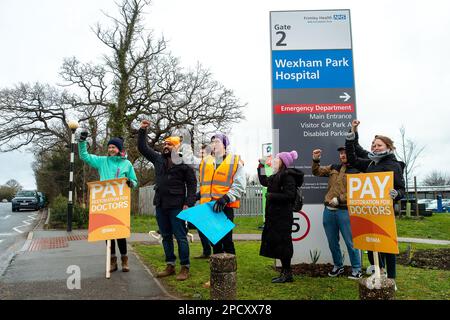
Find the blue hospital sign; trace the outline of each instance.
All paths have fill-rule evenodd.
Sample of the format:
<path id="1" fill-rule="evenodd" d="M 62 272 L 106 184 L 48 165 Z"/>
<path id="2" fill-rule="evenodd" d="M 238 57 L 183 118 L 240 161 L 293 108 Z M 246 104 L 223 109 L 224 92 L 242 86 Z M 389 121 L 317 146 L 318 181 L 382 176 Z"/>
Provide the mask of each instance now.
<path id="1" fill-rule="evenodd" d="M 351 122 L 356 116 L 353 61 L 349 10 L 338 10 L 334 11 L 289 11 L 271 12 L 271 55 L 272 107 L 273 129 L 278 130 L 277 139 L 274 139 L 274 150 L 296 150 L 302 154 L 310 154 L 316 147 L 323 150 L 322 162 L 328 164 L 337 161 L 337 147 L 344 144 L 345 135 L 351 126 Z M 311 158 L 306 156 L 298 159 L 294 164 L 305 172 L 304 193 L 306 203 L 323 203 L 323 197 L 327 187 L 326 179 L 313 177 L 311 173 Z"/>
<path id="2" fill-rule="evenodd" d="M 315 11 L 278 11 L 270 13 L 271 51 L 271 68 L 272 98 L 273 150 L 282 151 L 296 150 L 300 156 L 293 164 L 305 173 L 303 187 L 304 204 L 302 211 L 293 213 L 292 233 L 294 252 L 292 263 L 333 263 L 322 221 L 323 204 L 328 182 L 327 178 L 313 176 L 311 171 L 312 159 L 312 151 L 317 148 L 322 149 L 321 165 L 327 165 L 339 162 L 338 147 L 345 143 L 345 136 L 351 127 L 351 121 L 356 118 L 356 103 L 355 98 L 354 67 L 349 10 L 319 10 Z M 341 250 L 345 255 L 344 264 L 349 265 L 349 255 L 341 238 Z"/>

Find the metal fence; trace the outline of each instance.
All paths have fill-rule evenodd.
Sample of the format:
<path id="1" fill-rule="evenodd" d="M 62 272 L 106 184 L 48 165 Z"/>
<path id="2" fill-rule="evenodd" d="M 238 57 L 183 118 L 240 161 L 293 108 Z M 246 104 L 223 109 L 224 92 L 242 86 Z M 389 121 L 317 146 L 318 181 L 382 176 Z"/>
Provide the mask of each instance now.
<path id="1" fill-rule="evenodd" d="M 239 209 L 235 210 L 235 216 L 251 216 L 262 215 L 262 187 L 259 185 L 252 186 L 247 186 L 246 191 L 241 200 L 241 205 Z M 155 208 L 153 204 L 154 195 L 155 193 L 153 184 L 152 186 L 141 187 L 139 190 L 139 206 L 138 211 L 140 215 L 155 215 Z"/>

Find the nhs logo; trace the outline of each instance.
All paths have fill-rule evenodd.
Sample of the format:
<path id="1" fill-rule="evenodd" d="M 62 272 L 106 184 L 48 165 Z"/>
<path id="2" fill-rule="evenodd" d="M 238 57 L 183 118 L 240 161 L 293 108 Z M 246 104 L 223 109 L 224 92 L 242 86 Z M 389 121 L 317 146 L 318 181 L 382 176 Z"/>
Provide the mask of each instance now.
<path id="1" fill-rule="evenodd" d="M 334 14 L 333 17 L 334 20 L 346 20 L 346 15 L 344 14 Z"/>

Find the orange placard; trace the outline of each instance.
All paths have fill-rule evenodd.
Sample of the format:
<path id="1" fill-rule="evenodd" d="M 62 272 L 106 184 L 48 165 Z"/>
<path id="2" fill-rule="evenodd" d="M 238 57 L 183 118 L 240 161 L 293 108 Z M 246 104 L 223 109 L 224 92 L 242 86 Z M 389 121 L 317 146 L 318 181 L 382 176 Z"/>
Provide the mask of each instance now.
<path id="1" fill-rule="evenodd" d="M 131 196 L 130 189 L 126 183 L 126 178 L 92 182 L 88 183 L 89 189 L 89 220 L 88 241 L 92 242 L 95 241 L 126 238 L 130 238 L 130 218 Z"/>
<path id="2" fill-rule="evenodd" d="M 347 201 L 351 225 L 354 247 L 358 249 L 397 254 L 399 253 L 396 228 L 393 201 L 388 193 L 393 187 L 393 172 L 381 172 L 377 173 L 357 174 L 347 174 Z"/>

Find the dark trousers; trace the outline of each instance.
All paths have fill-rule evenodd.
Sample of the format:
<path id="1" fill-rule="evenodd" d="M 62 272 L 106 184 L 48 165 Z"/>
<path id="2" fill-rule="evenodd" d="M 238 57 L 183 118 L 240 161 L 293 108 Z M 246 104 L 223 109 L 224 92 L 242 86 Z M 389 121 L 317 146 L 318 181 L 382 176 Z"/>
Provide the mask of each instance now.
<path id="1" fill-rule="evenodd" d="M 210 256 L 211 254 L 211 248 L 212 244 L 211 243 L 208 239 L 203 233 L 198 230 L 198 232 L 201 242 L 203 250 L 203 255 L 206 256 Z"/>
<path id="2" fill-rule="evenodd" d="M 386 268 L 387 270 L 387 277 L 393 279 L 397 278 L 396 277 L 396 256 L 395 254 L 385 253 L 378 253 L 380 268 Z M 372 251 L 368 251 L 368 258 L 371 265 L 374 265 L 374 258 L 373 253 Z"/>
<path id="3" fill-rule="evenodd" d="M 213 253 L 215 254 L 222 253 L 226 253 L 235 254 L 235 249 L 232 237 L 232 230 L 224 236 L 220 241 L 215 244 L 217 245 L 213 245 Z M 234 215 L 233 208 L 227 207 L 225 207 L 224 212 L 228 219 L 232 221 L 234 220 Z"/>
<path id="4" fill-rule="evenodd" d="M 117 242 L 121 256 L 123 256 L 127 255 L 127 245 L 126 238 L 122 238 L 124 239 L 117 239 Z M 116 253 L 116 242 L 113 238 L 111 241 L 111 255 L 115 255 Z"/>
<path id="5" fill-rule="evenodd" d="M 282 266 L 282 270 L 290 271 L 291 269 L 291 258 L 282 258 L 284 259 L 280 259 Z"/>

